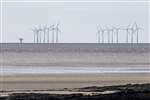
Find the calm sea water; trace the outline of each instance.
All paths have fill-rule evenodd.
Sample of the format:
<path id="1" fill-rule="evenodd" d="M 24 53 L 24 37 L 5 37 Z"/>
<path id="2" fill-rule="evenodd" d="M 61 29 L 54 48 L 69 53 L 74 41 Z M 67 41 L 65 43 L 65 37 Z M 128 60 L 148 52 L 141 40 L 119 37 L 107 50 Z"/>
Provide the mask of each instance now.
<path id="1" fill-rule="evenodd" d="M 122 66 L 116 67 L 107 67 L 109 66 L 105 67 L 61 67 L 63 66 L 59 67 L 37 66 L 38 67 L 33 66 L 35 67 L 29 66 L 2 66 L 0 67 L 1 71 L 0 75 L 10 75 L 27 74 L 93 74 L 110 73 L 150 73 L 150 67 L 146 66 L 132 66 L 126 67 Z"/>

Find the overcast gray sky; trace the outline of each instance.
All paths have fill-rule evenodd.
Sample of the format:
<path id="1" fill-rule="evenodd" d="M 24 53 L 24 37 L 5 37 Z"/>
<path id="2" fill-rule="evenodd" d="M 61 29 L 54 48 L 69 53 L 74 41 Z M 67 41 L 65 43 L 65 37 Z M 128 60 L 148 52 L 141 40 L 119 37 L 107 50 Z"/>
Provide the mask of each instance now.
<path id="1" fill-rule="evenodd" d="M 97 42 L 97 25 L 99 25 L 105 28 L 106 26 L 111 28 L 112 26 L 121 27 L 125 28 L 128 24 L 132 24 L 136 21 L 138 25 L 144 29 L 139 35 L 140 35 L 140 42 L 150 42 L 149 39 L 150 38 L 149 34 L 149 7 L 148 2 L 120 2 L 121 1 L 126 1 L 124 0 L 114 0 L 116 1 L 110 0 L 113 2 L 42 2 L 23 2 L 3 2 L 3 13 L 2 11 L 3 25 L 2 24 L 3 31 L 1 41 L 4 42 L 18 42 L 18 37 L 22 37 L 24 38 L 24 42 L 33 42 L 33 32 L 30 30 L 35 26 L 47 24 L 48 25 L 56 24 L 59 20 L 60 24 L 60 31 L 61 29 L 60 38 L 60 42 L 65 43 L 93 43 Z M 125 42 L 125 32 L 120 32 L 119 36 L 120 40 L 120 42 Z M 136 0 L 139 1 L 144 1 L 142 0 Z M 22 1 L 26 1 L 24 0 L 19 0 Z M 6 1 L 10 1 L 12 0 L 8 0 Z M 37 0 L 35 1 L 39 1 L 41 0 Z M 58 1 L 62 1 L 64 0 L 60 0 Z M 91 0 L 87 0 L 85 1 L 89 1 Z"/>

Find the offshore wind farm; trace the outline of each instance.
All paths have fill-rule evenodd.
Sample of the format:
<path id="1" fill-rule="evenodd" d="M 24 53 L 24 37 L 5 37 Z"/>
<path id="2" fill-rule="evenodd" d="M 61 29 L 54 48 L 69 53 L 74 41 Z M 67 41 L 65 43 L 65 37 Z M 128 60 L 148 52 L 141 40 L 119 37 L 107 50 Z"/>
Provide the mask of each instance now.
<path id="1" fill-rule="evenodd" d="M 141 39 L 139 36 L 139 34 L 143 34 L 144 29 L 138 26 L 138 25 L 135 21 L 132 25 L 130 24 L 126 27 L 117 27 L 113 26 L 110 28 L 107 27 L 103 28 L 103 27 L 98 25 L 97 27 L 97 31 L 96 36 L 97 34 L 97 39 L 94 40 L 98 41 L 94 43 L 140 43 Z M 34 31 L 33 32 L 33 42 L 31 43 L 61 43 L 61 41 L 59 41 L 60 35 L 60 34 L 63 35 L 63 34 L 60 29 L 59 27 L 60 23 L 55 24 L 57 25 L 54 24 L 50 25 L 40 25 L 36 26 L 30 30 Z M 119 36 L 122 36 L 124 33 L 126 37 L 122 39 L 119 39 Z M 21 44 L 24 38 L 22 37 L 20 38 L 19 39 L 19 40 Z M 119 41 L 122 40 L 124 41 Z M 51 40 L 50 38 L 51 36 Z"/>
<path id="2" fill-rule="evenodd" d="M 4 95 L 9 96 L 9 90 L 11 90 L 12 94 L 21 90 L 24 93 L 29 93 L 26 91 L 32 91 L 32 93 L 42 93 L 41 90 L 46 93 L 60 94 L 77 93 L 85 94 L 85 92 L 80 92 L 75 90 L 75 88 L 79 88 L 93 86 L 103 87 L 104 86 L 124 85 L 129 84 L 146 84 L 150 83 L 149 77 L 150 73 L 150 67 L 149 69 L 150 61 L 150 43 L 140 43 L 142 38 L 138 36 L 145 30 L 136 23 L 131 24 L 126 27 L 117 27 L 113 26 L 111 27 L 107 27 L 97 26 L 97 31 L 95 34 L 95 43 L 61 43 L 60 38 L 60 34 L 63 35 L 63 31 L 59 28 L 60 23 L 49 25 L 39 25 L 31 28 L 32 33 L 32 37 L 33 42 L 29 43 L 24 42 L 25 38 L 20 36 L 18 43 L 0 43 L 0 58 L 1 71 L 0 76 L 3 78 L 0 81 L 1 90 L 6 92 L 0 92 L 1 98 Z M 126 34 L 123 38 L 119 38 L 122 34 Z M 89 95 L 94 92 L 88 92 Z M 70 92 L 70 88 L 74 92 Z M 51 89 L 50 91 L 46 89 Z M 86 37 L 83 38 L 86 39 Z"/>

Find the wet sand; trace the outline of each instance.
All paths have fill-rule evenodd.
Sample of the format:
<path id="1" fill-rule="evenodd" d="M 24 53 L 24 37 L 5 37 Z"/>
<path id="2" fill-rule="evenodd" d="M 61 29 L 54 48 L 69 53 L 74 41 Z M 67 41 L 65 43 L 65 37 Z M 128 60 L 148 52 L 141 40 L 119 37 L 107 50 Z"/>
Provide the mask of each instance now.
<path id="1" fill-rule="evenodd" d="M 3 90 L 40 90 L 55 89 L 72 88 L 77 88 L 91 86 L 106 86 L 117 85 L 134 83 L 138 84 L 145 83 L 150 83 L 150 74 L 146 73 L 136 74 L 123 74 L 119 73 L 121 74 L 60 74 L 42 75 L 23 75 L 19 75 L 1 76 L 0 84 L 0 88 Z"/>
<path id="2" fill-rule="evenodd" d="M 86 66 L 109 66 L 109 65 L 114 66 L 125 65 L 123 66 L 130 65 L 146 65 L 150 64 L 150 53 L 148 52 L 141 53 L 131 52 L 133 53 L 119 52 L 114 53 L 112 52 L 74 52 L 41 52 L 3 52 L 5 53 L 0 53 L 0 57 L 3 59 L 0 59 L 0 64 L 4 65 L 5 66 Z"/>

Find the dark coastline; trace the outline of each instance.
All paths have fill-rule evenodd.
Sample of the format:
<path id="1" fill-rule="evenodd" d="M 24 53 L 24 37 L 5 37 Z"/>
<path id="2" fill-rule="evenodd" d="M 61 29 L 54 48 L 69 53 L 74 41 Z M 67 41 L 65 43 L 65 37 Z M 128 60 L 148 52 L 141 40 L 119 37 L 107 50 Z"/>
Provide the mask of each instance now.
<path id="1" fill-rule="evenodd" d="M 15 93 L 11 94 L 7 97 L 1 97 L 0 100 L 150 100 L 150 84 L 129 84 L 125 85 L 113 86 L 97 87 L 88 87 L 77 89 L 77 91 L 81 91 L 85 92 L 86 91 L 93 91 L 91 92 L 98 91 L 118 91 L 118 92 L 106 94 L 99 94 L 85 95 L 80 93 L 78 94 L 52 94 L 36 93 Z"/>

